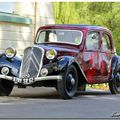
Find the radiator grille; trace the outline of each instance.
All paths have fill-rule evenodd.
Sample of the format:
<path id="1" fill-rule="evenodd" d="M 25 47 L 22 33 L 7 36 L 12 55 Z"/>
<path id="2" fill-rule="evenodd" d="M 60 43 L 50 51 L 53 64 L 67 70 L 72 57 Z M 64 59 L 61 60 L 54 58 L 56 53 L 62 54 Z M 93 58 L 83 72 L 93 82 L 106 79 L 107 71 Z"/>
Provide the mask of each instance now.
<path id="1" fill-rule="evenodd" d="M 41 70 L 43 60 L 44 50 L 42 48 L 34 47 L 29 47 L 25 49 L 24 54 L 24 55 L 22 63 L 20 72 L 20 76 L 21 78 L 30 77 L 37 77 L 39 74 L 40 68 Z"/>

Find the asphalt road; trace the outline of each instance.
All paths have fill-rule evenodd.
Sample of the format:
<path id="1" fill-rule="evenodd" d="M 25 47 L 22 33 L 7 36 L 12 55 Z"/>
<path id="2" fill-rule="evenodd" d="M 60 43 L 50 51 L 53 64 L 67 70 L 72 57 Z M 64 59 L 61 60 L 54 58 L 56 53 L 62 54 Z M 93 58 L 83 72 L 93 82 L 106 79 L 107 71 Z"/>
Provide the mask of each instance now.
<path id="1" fill-rule="evenodd" d="M 120 118 L 120 95 L 111 95 L 109 91 L 101 91 L 92 89 L 87 91 L 88 92 L 77 93 L 77 96 L 70 100 L 62 100 L 54 88 L 32 88 L 22 89 L 14 88 L 14 89 L 10 96 L 8 97 L 0 97 L 0 118 Z"/>

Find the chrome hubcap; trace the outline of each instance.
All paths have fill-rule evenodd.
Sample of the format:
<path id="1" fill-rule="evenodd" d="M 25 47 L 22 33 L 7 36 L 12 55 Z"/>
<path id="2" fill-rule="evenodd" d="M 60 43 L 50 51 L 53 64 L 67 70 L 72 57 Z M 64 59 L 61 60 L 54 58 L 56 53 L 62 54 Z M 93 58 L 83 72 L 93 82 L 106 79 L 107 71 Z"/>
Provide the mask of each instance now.
<path id="1" fill-rule="evenodd" d="M 75 80 L 71 74 L 68 76 L 70 77 L 70 81 L 72 85 L 75 85 Z"/>

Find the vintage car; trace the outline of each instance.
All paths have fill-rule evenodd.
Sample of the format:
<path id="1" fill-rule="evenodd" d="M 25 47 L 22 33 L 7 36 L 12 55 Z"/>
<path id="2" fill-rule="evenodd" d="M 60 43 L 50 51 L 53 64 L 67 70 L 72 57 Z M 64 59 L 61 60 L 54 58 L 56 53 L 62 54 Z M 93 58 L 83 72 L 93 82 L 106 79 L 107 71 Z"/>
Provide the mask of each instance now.
<path id="1" fill-rule="evenodd" d="M 49 25 L 40 27 L 37 32 L 35 39 L 34 45 L 26 48 L 24 51 L 24 54 L 22 60 L 15 56 L 16 52 L 13 48 L 6 49 L 5 53 L 1 55 L 0 62 L 0 95 L 9 95 L 13 87 L 13 85 L 17 85 L 19 87 L 24 87 L 28 86 L 37 87 L 43 86 L 48 87 L 55 87 L 58 92 L 63 99 L 69 99 L 75 96 L 76 90 L 85 90 L 86 84 L 92 84 L 109 83 L 109 87 L 112 94 L 120 93 L 120 58 L 117 54 L 113 43 L 113 39 L 111 35 L 111 31 L 106 28 L 100 26 L 88 25 L 69 25 Z"/>

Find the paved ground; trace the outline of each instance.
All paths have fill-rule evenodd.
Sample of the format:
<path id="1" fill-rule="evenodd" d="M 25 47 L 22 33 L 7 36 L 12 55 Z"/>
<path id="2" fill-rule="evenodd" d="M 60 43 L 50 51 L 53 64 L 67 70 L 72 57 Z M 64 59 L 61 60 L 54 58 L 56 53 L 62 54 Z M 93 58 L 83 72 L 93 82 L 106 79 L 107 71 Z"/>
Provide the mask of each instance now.
<path id="1" fill-rule="evenodd" d="M 70 100 L 61 100 L 58 94 L 54 88 L 34 88 L 20 89 L 14 88 L 13 92 L 12 93 L 9 97 L 0 97 L 0 118 L 113 118 L 120 118 L 120 95 L 111 95 L 109 91 L 103 91 L 89 90 L 85 93 L 86 92 L 80 93 L 78 93 L 76 97 Z"/>

